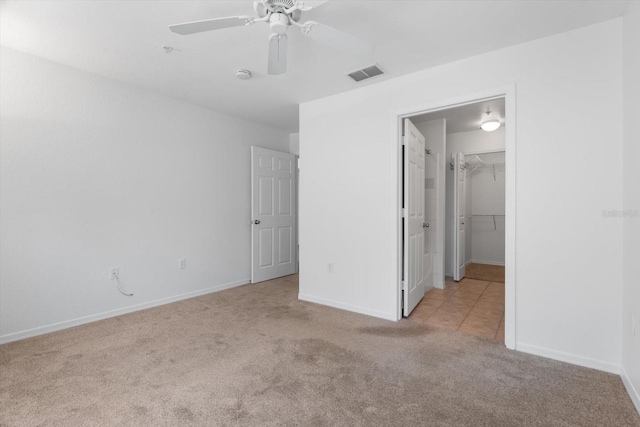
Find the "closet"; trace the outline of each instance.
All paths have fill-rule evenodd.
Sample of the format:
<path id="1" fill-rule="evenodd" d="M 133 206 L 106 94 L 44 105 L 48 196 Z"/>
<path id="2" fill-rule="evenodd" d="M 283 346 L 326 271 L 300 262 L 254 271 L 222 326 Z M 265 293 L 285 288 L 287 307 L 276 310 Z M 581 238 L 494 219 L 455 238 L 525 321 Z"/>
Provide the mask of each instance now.
<path id="1" fill-rule="evenodd" d="M 505 260 L 505 158 L 504 151 L 491 153 L 465 155 L 466 189 L 466 204 L 467 230 L 465 245 L 466 263 L 504 266 Z"/>

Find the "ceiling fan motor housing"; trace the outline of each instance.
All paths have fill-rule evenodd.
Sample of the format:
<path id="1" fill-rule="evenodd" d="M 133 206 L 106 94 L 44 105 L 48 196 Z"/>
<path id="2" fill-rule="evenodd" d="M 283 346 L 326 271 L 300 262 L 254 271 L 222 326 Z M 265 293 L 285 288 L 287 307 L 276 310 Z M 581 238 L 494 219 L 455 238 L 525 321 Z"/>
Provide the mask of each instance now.
<path id="1" fill-rule="evenodd" d="M 255 0 L 254 3 L 254 9 L 259 18 L 263 18 L 270 13 L 274 14 L 279 13 L 285 14 L 285 11 L 292 8 L 297 2 L 293 0 Z M 301 16 L 302 12 L 299 10 L 294 10 L 293 12 L 288 14 L 289 18 L 297 22 L 298 22 Z"/>
<path id="2" fill-rule="evenodd" d="M 265 13 L 261 16 L 266 16 L 266 10 L 269 10 L 273 12 L 277 11 L 281 11 L 292 8 L 297 2 L 293 0 L 255 0 L 254 3 L 254 8 L 257 13 Z"/>
<path id="3" fill-rule="evenodd" d="M 270 18 L 269 22 L 271 30 L 275 33 L 281 34 L 286 33 L 287 29 L 289 25 L 289 20 L 288 16 L 283 13 L 273 13 Z"/>

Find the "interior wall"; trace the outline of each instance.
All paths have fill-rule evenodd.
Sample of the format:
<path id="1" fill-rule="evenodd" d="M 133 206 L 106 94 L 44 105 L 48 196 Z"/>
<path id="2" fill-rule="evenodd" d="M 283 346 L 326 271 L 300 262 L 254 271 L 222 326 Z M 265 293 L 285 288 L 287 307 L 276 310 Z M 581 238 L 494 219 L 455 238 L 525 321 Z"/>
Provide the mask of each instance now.
<path id="1" fill-rule="evenodd" d="M 4 342 L 249 282 L 250 273 L 250 145 L 256 145 L 288 152 L 289 134 L 152 93 L 3 47 L 0 53 L 0 235 L 0 341 Z M 121 286 L 134 297 L 121 296 L 110 277 L 110 268 L 119 267 Z M 178 259 L 186 258 L 187 269 L 178 269 Z"/>
<path id="2" fill-rule="evenodd" d="M 467 170 L 467 190 L 470 194 L 470 210 L 468 214 L 468 222 L 471 226 L 469 235 L 471 242 L 471 261 L 475 263 L 505 266 L 505 193 L 506 189 L 505 170 L 505 152 L 480 155 L 481 159 L 486 163 L 488 167 L 471 168 Z M 474 160 L 470 160 L 468 155 L 467 160 L 477 165 Z"/>
<path id="3" fill-rule="evenodd" d="M 640 111 L 640 2 L 629 2 L 628 9 L 624 19 L 624 69 L 624 135 L 623 156 L 623 189 L 624 193 L 623 210 L 624 214 L 622 218 L 608 218 L 609 221 L 622 222 L 624 230 L 623 235 L 623 311 L 622 326 L 623 340 L 622 363 L 622 376 L 639 413 L 640 411 L 640 352 L 640 286 L 638 286 L 638 277 L 637 264 L 640 257 L 640 130 L 638 123 Z M 608 205 L 603 205 L 603 209 L 613 209 Z"/>
<path id="4" fill-rule="evenodd" d="M 416 127 L 425 138 L 425 148 L 432 151 L 425 157 L 425 220 L 430 226 L 425 229 L 425 252 L 431 255 L 426 259 L 430 266 L 431 277 L 429 283 L 440 289 L 444 289 L 444 275 L 442 266 L 444 257 L 444 211 L 443 206 L 444 194 L 441 190 L 441 183 L 443 182 L 446 164 L 444 157 L 446 142 L 446 120 L 440 119 L 431 121 L 414 123 Z"/>
<path id="5" fill-rule="evenodd" d="M 496 151 L 505 151 L 505 127 L 503 126 L 492 132 L 480 130 L 475 130 L 467 132 L 452 133 L 447 135 L 447 156 L 454 152 L 470 153 Z"/>
<path id="6" fill-rule="evenodd" d="M 289 152 L 296 155 L 299 155 L 299 133 L 293 133 L 289 135 Z"/>
<path id="7" fill-rule="evenodd" d="M 398 264 L 399 220 L 398 115 L 418 111 L 423 107 L 515 83 L 516 178 L 515 307 L 516 349 L 617 373 L 621 357 L 622 224 L 602 218 L 602 207 L 622 204 L 622 175 L 619 168 L 622 155 L 622 19 L 617 19 L 451 63 L 301 105 L 300 140 L 301 157 L 315 159 L 303 165 L 301 176 L 301 253 L 300 298 L 390 319 L 399 319 Z M 334 261 L 334 273 L 327 273 L 326 264 Z M 356 214 L 357 226 L 344 218 Z M 579 153 L 580 160 L 565 165 Z M 593 165 L 598 165 L 599 173 L 593 174 Z"/>

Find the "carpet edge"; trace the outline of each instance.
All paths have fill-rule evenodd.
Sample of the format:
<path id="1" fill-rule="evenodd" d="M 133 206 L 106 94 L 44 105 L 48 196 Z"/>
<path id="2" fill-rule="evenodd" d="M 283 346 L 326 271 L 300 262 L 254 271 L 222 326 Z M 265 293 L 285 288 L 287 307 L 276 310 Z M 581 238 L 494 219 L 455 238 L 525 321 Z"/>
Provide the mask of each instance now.
<path id="1" fill-rule="evenodd" d="M 302 301 L 314 303 L 331 307 L 370 316 L 387 320 L 396 321 L 398 320 L 390 313 L 384 312 L 350 304 L 311 295 L 302 293 L 298 293 L 298 299 Z"/>
<path id="2" fill-rule="evenodd" d="M 620 376 L 630 398 L 635 407 L 640 415 L 640 393 L 636 390 L 631 381 L 628 377 L 623 366 L 620 369 Z"/>
<path id="3" fill-rule="evenodd" d="M 245 279 L 237 281 L 230 282 L 195 291 L 155 300 L 140 304 L 81 317 L 21 331 L 0 335 L 0 345 L 33 337 L 101 320 L 167 304 L 212 293 L 244 285 L 250 283 L 250 279 Z"/>
<path id="4" fill-rule="evenodd" d="M 583 356 L 528 344 L 520 342 L 516 342 L 516 351 L 520 351 L 526 353 L 551 359 L 575 365 L 598 370 L 614 374 L 619 375 L 621 370 L 621 366 L 616 364 Z"/>

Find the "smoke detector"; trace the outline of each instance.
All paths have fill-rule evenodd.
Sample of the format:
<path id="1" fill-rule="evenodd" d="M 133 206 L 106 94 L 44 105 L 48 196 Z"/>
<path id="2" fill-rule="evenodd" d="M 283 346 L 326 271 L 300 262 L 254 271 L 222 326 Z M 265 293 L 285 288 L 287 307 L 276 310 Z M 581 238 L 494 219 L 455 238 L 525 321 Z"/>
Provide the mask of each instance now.
<path id="1" fill-rule="evenodd" d="M 243 69 L 236 71 L 235 75 L 238 79 L 243 80 L 248 80 L 252 78 L 252 74 L 249 70 Z"/>

